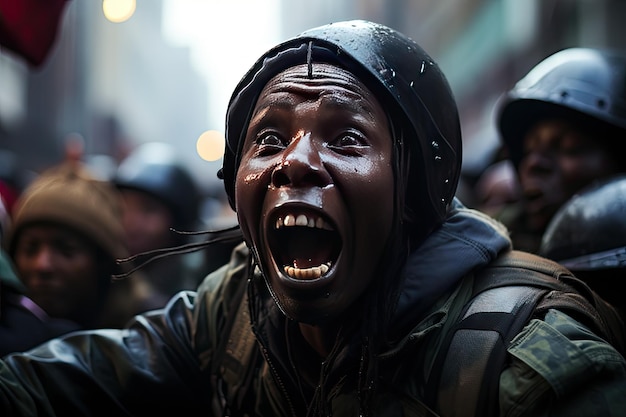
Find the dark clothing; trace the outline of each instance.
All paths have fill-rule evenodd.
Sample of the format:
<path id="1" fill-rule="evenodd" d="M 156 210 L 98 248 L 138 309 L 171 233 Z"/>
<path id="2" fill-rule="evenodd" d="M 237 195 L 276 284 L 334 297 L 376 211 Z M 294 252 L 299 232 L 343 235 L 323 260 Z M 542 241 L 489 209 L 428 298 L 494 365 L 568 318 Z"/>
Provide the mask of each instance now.
<path id="1" fill-rule="evenodd" d="M 216 354 L 225 337 L 224 328 L 242 296 L 239 290 L 242 282 L 248 282 L 250 325 L 241 337 L 253 333 L 261 349 L 251 363 L 243 362 L 250 371 L 251 401 L 244 402 L 250 415 L 296 417 L 304 416 L 308 407 L 314 407 L 313 415 L 356 416 L 359 410 L 357 383 L 361 343 L 357 338 L 331 354 L 323 364 L 318 381 L 305 380 L 295 370 L 317 361 L 312 355 L 293 348 L 298 342 L 295 324 L 280 313 L 257 270 L 249 275 L 250 255 L 243 245 L 233 252 L 231 263 L 207 277 L 197 292 L 184 292 L 173 298 L 165 309 L 140 316 L 125 330 L 99 330 L 78 333 L 46 344 L 23 355 L 9 355 L 0 366 L 0 409 L 3 415 L 65 415 L 101 416 L 108 415 L 218 415 L 224 387 L 210 373 L 224 358 Z M 403 333 L 380 357 L 380 378 L 370 414 L 376 416 L 430 416 L 422 404 L 424 384 L 440 346 L 472 292 L 473 271 L 490 263 L 511 245 L 503 231 L 479 213 L 460 208 L 409 259 L 403 291 L 396 313 L 397 320 L 392 331 Z M 534 415 L 571 416 L 574 409 L 581 415 L 626 415 L 626 361 L 616 350 L 563 312 L 550 309 L 545 316 L 530 321 L 514 340 L 508 350 L 509 366 L 500 374 L 500 415 Z"/>
<path id="2" fill-rule="evenodd" d="M 22 294 L 22 286 L 4 252 L 0 252 L 0 357 L 12 352 L 21 352 L 32 348 L 50 339 L 78 329 L 78 325 L 69 321 L 49 318 L 44 311 L 31 300 Z"/>

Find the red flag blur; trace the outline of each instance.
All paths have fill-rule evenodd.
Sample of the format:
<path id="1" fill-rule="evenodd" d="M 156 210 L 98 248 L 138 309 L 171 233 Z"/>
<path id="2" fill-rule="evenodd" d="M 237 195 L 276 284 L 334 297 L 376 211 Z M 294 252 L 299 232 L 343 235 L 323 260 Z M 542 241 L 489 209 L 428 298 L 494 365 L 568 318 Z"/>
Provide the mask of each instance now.
<path id="1" fill-rule="evenodd" d="M 34 66 L 39 66 L 46 58 L 57 36 L 61 15 L 68 0 L 0 0 L 0 46 L 12 51 L 25 59 Z"/>

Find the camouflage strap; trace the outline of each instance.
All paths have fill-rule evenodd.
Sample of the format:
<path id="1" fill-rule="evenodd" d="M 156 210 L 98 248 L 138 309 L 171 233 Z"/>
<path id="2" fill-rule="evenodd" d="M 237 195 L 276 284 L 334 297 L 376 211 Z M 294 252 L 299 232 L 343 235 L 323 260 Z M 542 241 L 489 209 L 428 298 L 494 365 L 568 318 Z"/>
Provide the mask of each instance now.
<path id="1" fill-rule="evenodd" d="M 542 289 L 522 286 L 512 286 L 492 289 L 478 294 L 465 307 L 460 320 L 448 335 L 432 369 L 440 371 L 435 378 L 431 378 L 428 384 L 433 396 L 437 398 L 437 408 L 442 415 L 464 417 L 498 415 L 498 391 L 500 374 L 506 359 L 506 347 L 511 340 L 525 325 L 538 300 L 546 291 Z"/>
<path id="2" fill-rule="evenodd" d="M 506 364 L 508 345 L 533 316 L 539 317 L 549 308 L 555 308 L 570 314 L 603 336 L 611 332 L 611 325 L 605 314 L 606 303 L 595 295 L 584 283 L 573 276 L 570 271 L 557 263 L 529 253 L 511 251 L 502 255 L 494 262 L 475 276 L 473 295 L 460 314 L 459 319 L 444 341 L 433 365 L 433 371 L 427 383 L 425 396 L 427 404 L 433 404 L 435 409 L 443 415 L 453 415 L 457 417 L 484 416 L 499 416 L 499 377 Z"/>

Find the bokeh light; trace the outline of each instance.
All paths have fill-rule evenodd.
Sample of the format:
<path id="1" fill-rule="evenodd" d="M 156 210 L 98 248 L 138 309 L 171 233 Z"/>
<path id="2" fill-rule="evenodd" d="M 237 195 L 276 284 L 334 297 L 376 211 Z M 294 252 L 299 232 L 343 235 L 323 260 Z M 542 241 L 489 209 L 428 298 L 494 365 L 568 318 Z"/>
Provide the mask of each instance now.
<path id="1" fill-rule="evenodd" d="M 225 137 L 221 132 L 214 130 L 209 130 L 202 133 L 198 139 L 196 145 L 197 153 L 203 160 L 210 161 L 216 161 L 223 157 L 225 146 Z"/>
<path id="2" fill-rule="evenodd" d="M 136 7 L 136 0 L 103 0 L 102 6 L 105 17 L 110 21 L 116 23 L 120 23 L 125 21 L 129 19 L 134 14 Z"/>

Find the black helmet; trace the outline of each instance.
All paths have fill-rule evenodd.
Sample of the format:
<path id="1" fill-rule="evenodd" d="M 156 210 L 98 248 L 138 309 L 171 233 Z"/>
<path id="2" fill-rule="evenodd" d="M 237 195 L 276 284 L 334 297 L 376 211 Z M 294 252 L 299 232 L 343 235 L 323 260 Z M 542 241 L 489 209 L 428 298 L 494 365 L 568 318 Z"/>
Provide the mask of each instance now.
<path id="1" fill-rule="evenodd" d="M 573 271 L 579 271 L 618 268 L 626 268 L 626 175 L 619 175 L 595 184 L 585 189 L 570 199 L 557 213 L 547 228 L 542 240 L 539 253 L 544 256 L 558 261 Z"/>
<path id="2" fill-rule="evenodd" d="M 558 52 L 548 57 L 537 65 L 509 91 L 501 97 L 497 106 L 497 125 L 514 165 L 518 166 L 523 156 L 523 138 L 527 129 L 536 121 L 548 117 L 563 117 L 603 129 L 622 131 L 621 135 L 625 135 L 626 125 L 626 56 L 615 51 L 580 48 L 570 48 Z"/>
<path id="3" fill-rule="evenodd" d="M 226 122 L 226 146 L 222 169 L 219 175 L 223 178 L 231 206 L 235 209 L 234 182 L 240 159 L 240 151 L 252 110 L 263 87 L 273 76 L 290 67 L 307 62 L 329 63 L 340 66 L 351 72 L 376 94 L 387 109 L 394 131 L 394 136 L 400 148 L 408 150 L 411 156 L 408 186 L 416 191 L 407 194 L 407 205 L 423 217 L 431 214 L 434 222 L 440 223 L 445 217 L 456 190 L 461 166 L 461 132 L 456 103 L 447 80 L 431 57 L 412 40 L 400 33 L 382 25 L 365 21 L 349 21 L 330 24 L 308 30 L 266 52 L 245 75 L 234 90 L 228 108 Z M 420 189 L 428 192 L 428 198 L 424 199 Z"/>
<path id="4" fill-rule="evenodd" d="M 197 220 L 199 207 L 200 197 L 199 191 L 193 177 L 176 155 L 175 149 L 167 143 L 152 142 L 142 144 L 123 160 L 119 167 L 113 180 L 118 189 L 132 189 L 146 192 L 166 204 L 172 211 L 174 215 L 175 227 L 190 227 Z"/>

